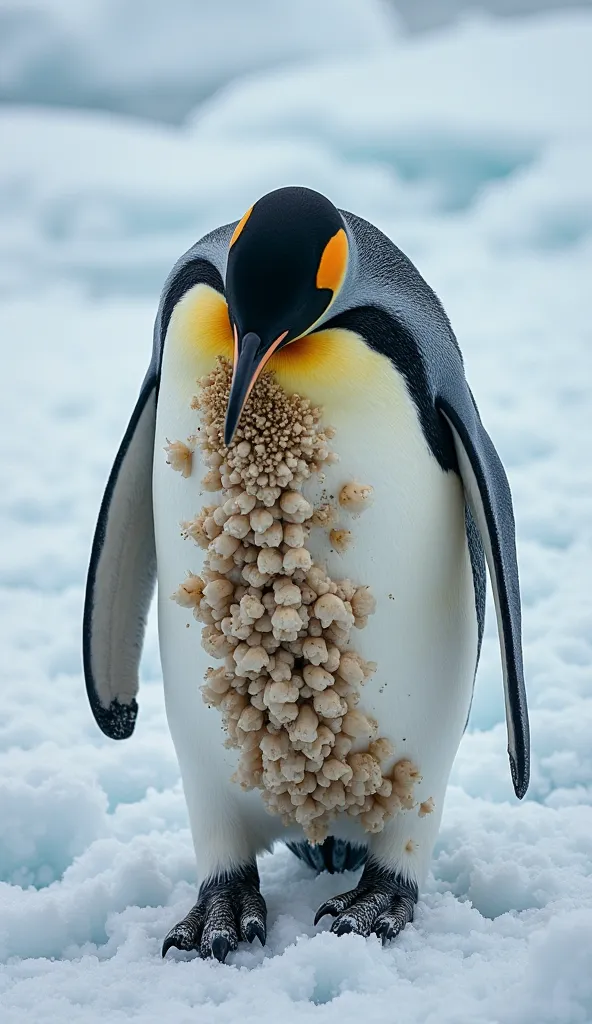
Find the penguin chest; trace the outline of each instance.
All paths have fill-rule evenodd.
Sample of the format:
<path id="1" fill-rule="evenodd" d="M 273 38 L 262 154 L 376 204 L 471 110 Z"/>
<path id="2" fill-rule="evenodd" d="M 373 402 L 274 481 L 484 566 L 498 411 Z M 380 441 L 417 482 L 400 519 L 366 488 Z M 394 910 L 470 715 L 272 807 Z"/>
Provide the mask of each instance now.
<path id="1" fill-rule="evenodd" d="M 196 385 L 186 347 L 167 342 L 158 408 L 154 480 L 161 642 L 169 720 L 185 778 L 195 760 L 217 765 L 230 785 L 255 794 L 286 828 L 300 827 L 311 841 L 320 841 L 341 817 L 368 832 L 380 831 L 398 809 L 414 806 L 422 783 L 440 798 L 466 720 L 476 659 L 477 633 L 471 571 L 464 526 L 464 500 L 458 477 L 442 471 L 429 450 L 404 382 L 388 362 L 347 331 L 326 331 L 295 344 L 269 362 L 271 372 L 258 380 L 230 450 L 221 443 L 231 367 L 220 362 L 203 381 L 195 403 Z"/>
<path id="2" fill-rule="evenodd" d="M 332 579 L 346 578 L 370 588 L 376 607 L 362 628 L 353 630 L 350 643 L 365 658 L 376 664 L 376 670 L 363 687 L 361 700 L 399 751 L 412 754 L 420 745 L 448 746 L 455 752 L 467 717 L 476 662 L 477 632 L 473 581 L 465 529 L 463 487 L 456 472 L 444 472 L 430 450 L 404 379 L 387 358 L 371 350 L 355 333 L 343 330 L 330 330 L 308 338 L 301 351 L 291 346 L 278 356 L 274 369 L 284 386 L 300 389 L 323 408 L 324 421 L 336 430 L 331 444 L 339 459 L 311 477 L 302 489 L 316 510 L 325 509 L 329 523 L 312 529 L 309 544 L 314 559 L 325 564 Z"/>
<path id="3" fill-rule="evenodd" d="M 303 490 L 315 508 L 326 506 L 332 526 L 311 531 L 310 548 L 314 560 L 324 564 L 331 579 L 347 578 L 368 588 L 375 604 L 361 628 L 351 631 L 350 647 L 376 668 L 362 686 L 359 705 L 378 723 L 379 733 L 390 741 L 396 756 L 410 758 L 424 778 L 429 772 L 428 760 L 434 764 L 434 777 L 445 782 L 466 721 L 476 665 L 477 635 L 474 590 L 464 522 L 464 496 L 458 475 L 443 472 L 428 448 L 414 406 L 404 389 L 403 381 L 393 381 L 393 400 L 384 411 L 369 404 L 355 416 L 350 409 L 334 411 L 331 421 L 336 429 L 334 444 L 340 461 L 327 469 L 322 480 L 313 480 Z"/>

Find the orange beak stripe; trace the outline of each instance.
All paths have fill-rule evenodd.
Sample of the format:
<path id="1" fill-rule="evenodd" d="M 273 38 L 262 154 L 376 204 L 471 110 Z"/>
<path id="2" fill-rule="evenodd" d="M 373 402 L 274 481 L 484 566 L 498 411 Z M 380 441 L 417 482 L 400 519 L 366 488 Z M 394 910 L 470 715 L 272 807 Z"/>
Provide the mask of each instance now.
<path id="1" fill-rule="evenodd" d="M 289 332 L 287 329 L 274 341 L 264 356 L 256 370 L 250 383 L 244 399 L 243 409 L 255 383 L 266 364 Z M 238 346 L 236 340 L 236 327 L 235 330 L 235 367 L 236 367 L 238 355 Z"/>

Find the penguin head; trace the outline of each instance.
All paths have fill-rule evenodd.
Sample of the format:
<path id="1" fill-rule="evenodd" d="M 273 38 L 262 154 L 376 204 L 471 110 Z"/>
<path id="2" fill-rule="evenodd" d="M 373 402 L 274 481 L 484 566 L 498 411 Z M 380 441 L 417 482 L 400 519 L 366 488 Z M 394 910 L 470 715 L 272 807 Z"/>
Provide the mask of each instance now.
<path id="1" fill-rule="evenodd" d="M 310 331 L 330 306 L 343 284 L 348 264 L 349 247 L 343 217 L 330 201 L 315 191 L 299 187 L 286 187 L 274 191 L 259 199 L 244 215 L 237 225 L 230 241 L 225 286 L 226 295 L 234 336 L 234 370 L 225 426 L 225 443 L 230 444 L 244 405 L 257 377 L 274 352 Z"/>

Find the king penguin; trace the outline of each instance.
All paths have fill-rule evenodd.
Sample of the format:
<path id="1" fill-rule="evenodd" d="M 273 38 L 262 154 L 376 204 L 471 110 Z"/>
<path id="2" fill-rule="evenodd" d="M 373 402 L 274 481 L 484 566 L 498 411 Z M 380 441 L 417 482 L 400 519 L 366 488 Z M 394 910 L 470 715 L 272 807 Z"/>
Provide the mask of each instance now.
<path id="1" fill-rule="evenodd" d="M 521 799 L 529 782 L 529 732 L 521 648 L 521 611 L 512 502 L 507 477 L 466 382 L 461 353 L 443 306 L 408 258 L 377 228 L 307 188 L 285 186 L 260 198 L 239 221 L 211 231 L 181 257 L 166 280 L 155 323 L 151 362 L 106 486 L 91 553 L 84 612 L 83 657 L 88 699 L 99 727 L 114 740 L 131 736 L 137 715 L 138 670 L 148 609 L 157 580 L 159 635 L 167 719 L 180 766 L 200 883 L 197 904 L 164 938 L 163 957 L 172 946 L 224 960 L 240 941 L 266 940 L 266 909 L 255 857 L 281 839 L 316 871 L 363 868 L 356 887 L 323 903 L 315 917 L 333 916 L 331 931 L 393 938 L 411 921 L 436 840 L 449 773 L 468 719 L 483 632 L 487 562 L 496 610 L 505 693 L 509 759 L 514 790 Z"/>

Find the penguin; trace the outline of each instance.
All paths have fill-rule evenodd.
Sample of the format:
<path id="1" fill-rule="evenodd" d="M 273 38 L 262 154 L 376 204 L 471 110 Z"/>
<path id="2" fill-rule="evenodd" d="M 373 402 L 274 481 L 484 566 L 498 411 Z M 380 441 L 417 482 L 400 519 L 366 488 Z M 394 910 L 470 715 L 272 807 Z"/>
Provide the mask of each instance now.
<path id="1" fill-rule="evenodd" d="M 493 592 L 500 642 L 511 775 L 516 796 L 522 799 L 529 783 L 529 730 L 521 646 L 521 610 L 512 501 L 507 478 L 465 378 L 462 355 L 443 306 L 409 259 L 377 228 L 306 187 L 282 187 L 262 197 L 237 221 L 211 231 L 178 260 L 165 282 L 155 324 L 151 361 L 107 483 L 92 546 L 83 620 L 83 660 L 88 700 L 100 729 L 115 740 L 130 737 L 137 717 L 138 670 L 148 609 L 158 580 L 158 621 L 166 713 L 180 768 L 201 885 L 195 906 L 165 937 L 162 954 L 175 947 L 223 961 L 240 941 L 266 940 L 266 909 L 255 857 L 281 839 L 316 871 L 363 870 L 356 887 L 323 903 L 314 922 L 330 914 L 334 933 L 376 934 L 388 943 L 412 920 L 439 828 L 449 773 L 468 719 L 483 633 L 487 563 Z"/>

